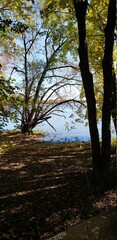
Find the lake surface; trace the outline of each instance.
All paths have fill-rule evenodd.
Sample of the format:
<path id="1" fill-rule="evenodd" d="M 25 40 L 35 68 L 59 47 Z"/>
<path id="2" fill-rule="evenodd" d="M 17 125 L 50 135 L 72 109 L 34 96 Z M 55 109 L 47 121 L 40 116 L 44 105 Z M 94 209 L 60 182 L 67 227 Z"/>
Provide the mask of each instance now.
<path id="1" fill-rule="evenodd" d="M 44 122 L 40 124 L 35 127 L 35 130 L 39 130 L 45 133 L 45 137 L 41 140 L 43 141 L 50 142 L 70 142 L 85 141 L 90 141 L 90 137 L 89 130 L 88 126 L 85 126 L 85 122 L 83 123 L 81 123 L 75 122 L 75 119 L 79 117 L 78 116 L 73 110 L 66 106 L 64 116 L 61 117 L 57 116 L 53 116 L 49 119 L 49 123 L 55 128 L 55 130 L 46 122 Z M 15 128 L 15 124 L 11 121 L 9 121 L 8 125 L 6 128 L 6 129 L 11 130 Z M 99 135 L 101 132 L 101 128 L 100 123 L 98 126 L 99 130 Z M 70 116 L 72 114 L 74 115 L 71 119 Z M 114 134 L 113 135 L 114 137 Z"/>

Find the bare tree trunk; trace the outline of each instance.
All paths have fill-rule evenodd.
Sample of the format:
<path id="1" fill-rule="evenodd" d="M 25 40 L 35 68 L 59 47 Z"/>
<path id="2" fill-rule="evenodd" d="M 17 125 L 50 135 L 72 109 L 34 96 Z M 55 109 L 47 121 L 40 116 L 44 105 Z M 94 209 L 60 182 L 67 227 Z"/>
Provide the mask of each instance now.
<path id="1" fill-rule="evenodd" d="M 108 10 L 108 15 L 107 22 L 105 30 L 105 46 L 103 62 L 102 62 L 104 81 L 104 95 L 102 113 L 102 166 L 101 168 L 104 175 L 105 181 L 109 179 L 110 159 L 110 149 L 111 137 L 110 126 L 111 112 L 112 106 L 111 108 L 112 100 L 112 87 L 113 71 L 112 73 L 113 65 L 113 55 L 114 35 L 114 31 L 116 23 L 116 0 L 110 0 Z"/>
<path id="2" fill-rule="evenodd" d="M 100 170 L 100 162 L 101 158 L 100 153 L 100 147 L 98 130 L 97 126 L 96 111 L 96 102 L 94 92 L 93 81 L 93 77 L 89 69 L 88 49 L 87 47 L 86 36 L 86 18 L 85 20 L 86 15 L 87 5 L 87 1 L 80 1 L 74 0 L 74 6 L 77 20 L 78 24 L 79 38 L 79 50 L 80 64 L 79 64 L 81 72 L 83 84 L 84 87 L 87 104 L 88 109 L 88 113 L 89 127 L 91 140 L 92 150 L 93 170 L 94 175 L 96 178 L 97 180 Z"/>

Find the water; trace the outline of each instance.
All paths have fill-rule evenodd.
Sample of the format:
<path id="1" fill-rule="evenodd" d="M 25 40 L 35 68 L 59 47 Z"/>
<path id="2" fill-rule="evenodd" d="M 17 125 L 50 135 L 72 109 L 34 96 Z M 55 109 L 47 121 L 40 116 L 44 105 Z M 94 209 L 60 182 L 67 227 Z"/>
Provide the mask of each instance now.
<path id="1" fill-rule="evenodd" d="M 46 122 L 44 122 L 36 126 L 35 129 L 36 130 L 43 131 L 41 132 L 45 134 L 45 136 L 42 140 L 42 141 L 51 142 L 69 142 L 90 141 L 90 137 L 89 130 L 88 126 L 84 126 L 86 122 L 81 123 L 77 122 L 75 122 L 75 119 L 79 117 L 77 115 L 71 108 L 67 107 L 66 106 L 64 115 L 63 117 L 55 116 L 56 115 L 52 116 L 49 120 L 49 122 L 54 128 L 54 129 Z M 10 130 L 13 129 L 15 124 L 11 121 L 10 120 L 6 129 Z M 99 130 L 99 134 L 101 135 L 101 128 L 100 123 L 98 126 Z M 69 117 L 71 114 L 75 115 L 71 118 Z M 114 137 L 114 134 L 113 135 Z"/>
<path id="2" fill-rule="evenodd" d="M 68 142 L 85 141 L 90 141 L 89 131 L 88 127 L 85 127 L 85 124 L 81 123 L 79 123 L 75 122 L 76 115 L 76 113 L 72 119 L 70 117 L 69 119 L 70 112 L 71 114 L 70 108 L 65 115 L 66 117 L 66 119 L 62 117 L 53 116 L 49 121 L 52 126 L 54 126 L 55 130 L 50 127 L 47 123 L 43 123 L 42 125 L 38 126 L 39 131 L 40 130 L 47 131 L 47 133 L 43 141 L 60 142 Z"/>

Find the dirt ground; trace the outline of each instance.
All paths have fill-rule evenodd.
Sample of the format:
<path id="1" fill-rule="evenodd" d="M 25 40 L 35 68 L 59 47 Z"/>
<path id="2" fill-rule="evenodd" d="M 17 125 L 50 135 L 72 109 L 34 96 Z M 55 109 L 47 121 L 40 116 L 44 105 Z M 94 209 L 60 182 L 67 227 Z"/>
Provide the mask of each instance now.
<path id="1" fill-rule="evenodd" d="M 91 148 L 89 143 L 48 143 L 40 142 L 41 134 L 35 134 L 32 136 L 25 136 L 19 133 L 8 133 L 0 134 L 0 239 L 21 240 L 33 240 L 46 239 L 69 228 L 74 225 L 92 217 L 102 211 L 105 211 L 116 206 L 116 196 L 114 188 L 102 195 L 104 196 L 99 196 L 92 187 L 91 177 L 92 173 Z M 115 151 L 113 148 L 112 155 L 113 164 L 115 161 Z"/>

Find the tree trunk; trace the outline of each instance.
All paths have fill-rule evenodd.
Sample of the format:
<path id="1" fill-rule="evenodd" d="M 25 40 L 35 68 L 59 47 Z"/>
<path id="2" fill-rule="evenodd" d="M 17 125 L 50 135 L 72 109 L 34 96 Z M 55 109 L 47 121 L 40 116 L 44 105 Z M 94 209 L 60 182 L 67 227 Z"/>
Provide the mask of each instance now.
<path id="1" fill-rule="evenodd" d="M 32 130 L 35 126 L 32 125 L 34 124 L 23 122 L 22 121 L 21 128 L 21 132 L 24 134 L 31 134 L 34 132 Z"/>
<path id="2" fill-rule="evenodd" d="M 114 71 L 113 69 L 112 82 L 112 108 L 111 112 L 114 125 L 116 133 L 117 135 L 116 121 L 116 76 Z"/>
<path id="3" fill-rule="evenodd" d="M 114 35 L 114 31 L 116 23 L 116 0 L 110 0 L 109 4 L 108 13 L 107 24 L 105 30 L 105 46 L 103 62 L 102 62 L 104 81 L 104 95 L 102 113 L 102 167 L 101 165 L 102 172 L 104 175 L 104 182 L 108 181 L 109 177 L 110 161 L 110 150 L 111 140 L 110 123 L 112 106 L 112 88 L 113 70 L 112 72 L 113 64 L 113 55 Z"/>
<path id="4" fill-rule="evenodd" d="M 30 134 L 30 132 L 28 128 L 28 124 L 24 122 L 21 124 L 21 132 L 24 134 Z"/>
<path id="5" fill-rule="evenodd" d="M 37 121 L 32 120 L 30 117 L 30 115 L 28 109 L 24 107 L 23 110 L 22 115 L 21 128 L 21 132 L 24 134 L 32 134 L 32 129 L 36 126 L 37 122 Z"/>
<path id="6" fill-rule="evenodd" d="M 91 141 L 92 150 L 93 170 L 94 175 L 96 178 L 97 179 L 99 175 L 100 171 L 100 160 L 101 162 L 100 150 L 99 135 L 97 126 L 96 111 L 96 102 L 94 92 L 93 81 L 93 77 L 89 69 L 88 51 L 86 39 L 86 18 L 85 20 L 86 15 L 87 5 L 87 1 L 80 1 L 74 0 L 74 6 L 77 20 L 78 24 L 79 38 L 79 50 L 80 64 L 79 64 L 81 72 L 82 79 L 85 92 L 86 99 L 87 103 L 88 113 L 89 126 Z"/>

